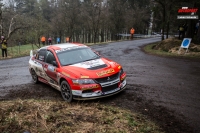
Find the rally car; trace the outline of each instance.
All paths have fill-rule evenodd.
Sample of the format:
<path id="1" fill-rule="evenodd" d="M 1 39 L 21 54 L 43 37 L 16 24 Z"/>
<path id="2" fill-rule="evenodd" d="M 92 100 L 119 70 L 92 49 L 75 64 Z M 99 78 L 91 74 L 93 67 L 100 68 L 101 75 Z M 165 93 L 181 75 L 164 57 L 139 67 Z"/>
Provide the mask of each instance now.
<path id="1" fill-rule="evenodd" d="M 108 96 L 113 95 L 120 92 L 125 89 L 126 85 L 126 74 L 123 70 L 121 65 L 111 60 L 101 57 L 97 52 L 93 50 L 89 47 L 83 44 L 73 43 L 65 43 L 61 44 L 58 44 L 46 46 L 41 48 L 37 50 L 36 54 L 33 54 L 33 51 L 30 52 L 29 69 L 31 75 L 34 83 L 42 82 L 50 85 L 54 88 L 60 91 L 63 99 L 70 103 L 74 98 L 79 100 L 83 99 L 85 100 L 90 99 L 94 99 Z"/>

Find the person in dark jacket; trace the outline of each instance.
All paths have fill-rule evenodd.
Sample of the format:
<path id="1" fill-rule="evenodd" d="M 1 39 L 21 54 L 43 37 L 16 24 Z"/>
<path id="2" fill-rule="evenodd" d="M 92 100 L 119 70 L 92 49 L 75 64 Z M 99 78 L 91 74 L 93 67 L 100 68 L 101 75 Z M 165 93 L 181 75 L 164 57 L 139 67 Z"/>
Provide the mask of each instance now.
<path id="1" fill-rule="evenodd" d="M 2 55 L 3 59 L 5 57 L 7 57 L 7 42 L 5 38 L 4 37 L 3 35 L 1 38 L 1 42 L 0 42 L 2 51 Z"/>

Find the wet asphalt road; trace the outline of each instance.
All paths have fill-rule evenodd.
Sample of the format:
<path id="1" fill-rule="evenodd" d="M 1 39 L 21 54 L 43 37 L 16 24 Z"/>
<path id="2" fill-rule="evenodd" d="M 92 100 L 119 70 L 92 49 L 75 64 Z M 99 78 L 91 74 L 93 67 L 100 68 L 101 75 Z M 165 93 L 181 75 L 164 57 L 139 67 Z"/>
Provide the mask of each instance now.
<path id="1" fill-rule="evenodd" d="M 129 85 L 136 86 L 140 86 L 141 92 L 144 97 L 153 104 L 165 107 L 170 110 L 174 111 L 178 118 L 184 116 L 186 119 L 186 123 L 198 130 L 200 126 L 200 62 L 183 59 L 173 58 L 168 58 L 145 54 L 145 53 L 141 51 L 141 46 L 150 43 L 160 41 L 160 38 L 150 38 L 146 39 L 129 41 L 118 42 L 107 44 L 90 46 L 97 51 L 103 56 L 118 62 L 122 65 L 124 69 L 127 73 L 127 81 Z M 18 85 L 28 85 L 33 83 L 30 75 L 28 69 L 28 63 L 29 57 L 21 57 L 21 58 L 2 60 L 0 62 L 0 97 L 5 96 L 13 86 Z"/>

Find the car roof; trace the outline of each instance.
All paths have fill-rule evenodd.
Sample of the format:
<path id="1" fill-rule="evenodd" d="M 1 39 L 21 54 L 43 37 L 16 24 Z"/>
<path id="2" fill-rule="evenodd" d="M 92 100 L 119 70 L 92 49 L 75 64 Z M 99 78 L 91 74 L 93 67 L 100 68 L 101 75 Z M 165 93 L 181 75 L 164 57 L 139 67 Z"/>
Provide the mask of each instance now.
<path id="1" fill-rule="evenodd" d="M 86 45 L 78 43 L 62 43 L 60 44 L 56 44 L 43 47 L 40 48 L 40 50 L 43 49 L 51 49 L 55 51 L 61 51 L 65 49 L 72 49 L 76 48 L 87 47 Z"/>

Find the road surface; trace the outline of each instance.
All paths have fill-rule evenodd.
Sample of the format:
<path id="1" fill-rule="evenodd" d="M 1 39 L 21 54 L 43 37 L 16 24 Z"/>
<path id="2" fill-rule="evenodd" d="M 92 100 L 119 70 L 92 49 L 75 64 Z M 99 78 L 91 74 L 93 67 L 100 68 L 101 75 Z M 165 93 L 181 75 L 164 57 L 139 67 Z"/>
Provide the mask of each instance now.
<path id="1" fill-rule="evenodd" d="M 183 133 L 192 132 L 196 133 L 200 131 L 200 61 L 194 61 L 185 59 L 161 57 L 147 54 L 142 51 L 142 46 L 143 46 L 149 43 L 160 41 L 160 38 L 149 38 L 145 39 L 126 41 L 90 46 L 103 56 L 119 62 L 127 73 L 127 90 L 119 95 L 99 100 L 103 104 L 108 104 L 138 112 L 157 122 L 165 132 L 176 132 Z M 2 60 L 0 62 L 0 99 L 26 98 L 44 98 L 48 99 L 59 98 L 62 100 L 59 92 L 44 84 L 34 85 L 28 70 L 28 63 L 29 57 L 21 57 L 21 58 Z"/>

